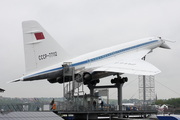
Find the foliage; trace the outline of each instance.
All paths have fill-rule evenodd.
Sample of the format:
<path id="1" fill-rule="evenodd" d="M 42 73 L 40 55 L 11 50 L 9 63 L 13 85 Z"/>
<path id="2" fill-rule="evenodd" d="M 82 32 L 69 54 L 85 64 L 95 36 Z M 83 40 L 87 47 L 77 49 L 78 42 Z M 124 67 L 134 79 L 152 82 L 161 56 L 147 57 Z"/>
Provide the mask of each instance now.
<path id="1" fill-rule="evenodd" d="M 162 99 L 155 101 L 155 104 L 159 104 L 157 105 L 161 104 L 159 105 L 165 104 L 175 107 L 180 107 L 180 98 L 171 98 L 167 100 L 162 100 Z"/>

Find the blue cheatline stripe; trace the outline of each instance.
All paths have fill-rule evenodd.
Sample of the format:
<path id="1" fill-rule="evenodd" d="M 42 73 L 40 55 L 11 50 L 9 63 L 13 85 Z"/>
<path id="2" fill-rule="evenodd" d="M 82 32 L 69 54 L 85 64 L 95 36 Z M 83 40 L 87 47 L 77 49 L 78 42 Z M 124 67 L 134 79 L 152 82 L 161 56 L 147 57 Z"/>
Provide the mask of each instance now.
<path id="1" fill-rule="evenodd" d="M 84 64 L 88 63 L 88 60 L 86 60 L 84 61 L 72 64 L 73 67 Z"/>
<path id="2" fill-rule="evenodd" d="M 103 58 L 107 58 L 107 57 L 121 53 L 126 52 L 124 51 L 135 49 L 143 46 L 148 45 L 152 43 L 156 42 L 159 40 L 156 40 L 152 41 L 144 43 L 130 47 L 119 50 L 113 52 L 100 56 L 93 58 L 87 61 L 89 62 L 93 62 Z"/>
<path id="3" fill-rule="evenodd" d="M 111 52 L 107 54 L 102 55 L 91 59 L 82 61 L 77 63 L 72 64 L 73 67 L 81 65 L 86 64 L 89 62 L 94 62 L 99 60 L 102 59 L 106 58 L 111 57 L 117 54 L 123 53 L 130 50 L 136 49 L 140 47 L 142 47 L 146 45 L 150 45 L 152 43 L 158 42 L 158 40 L 152 40 L 154 41 L 147 42 L 133 46 L 126 48 Z M 53 71 L 62 70 L 63 68 L 64 67 L 59 67 L 57 68 L 56 68 L 49 70 L 37 73 L 26 77 L 24 79 L 31 77 L 38 76 L 36 75 L 48 73 Z"/>

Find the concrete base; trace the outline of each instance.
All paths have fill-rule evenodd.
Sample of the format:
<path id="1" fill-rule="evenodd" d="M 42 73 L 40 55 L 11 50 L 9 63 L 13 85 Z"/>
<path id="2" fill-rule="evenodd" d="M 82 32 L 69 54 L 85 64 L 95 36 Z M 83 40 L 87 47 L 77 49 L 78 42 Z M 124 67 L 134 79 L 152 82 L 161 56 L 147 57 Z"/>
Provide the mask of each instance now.
<path id="1" fill-rule="evenodd" d="M 86 120 L 97 120 L 98 119 L 98 115 L 96 114 L 74 114 L 74 119 L 77 120 L 83 120 L 81 119 Z"/>

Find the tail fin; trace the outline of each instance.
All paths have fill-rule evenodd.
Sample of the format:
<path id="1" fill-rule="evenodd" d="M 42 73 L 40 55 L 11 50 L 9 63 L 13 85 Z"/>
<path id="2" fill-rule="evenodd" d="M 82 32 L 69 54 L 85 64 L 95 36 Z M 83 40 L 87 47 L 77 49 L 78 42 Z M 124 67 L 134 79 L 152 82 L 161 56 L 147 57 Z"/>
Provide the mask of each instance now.
<path id="1" fill-rule="evenodd" d="M 25 59 L 26 73 L 29 73 L 52 65 L 63 61 L 64 60 L 69 56 L 63 48 L 52 38 L 38 22 L 34 21 L 24 21 L 22 24 L 23 31 L 24 49 Z"/>

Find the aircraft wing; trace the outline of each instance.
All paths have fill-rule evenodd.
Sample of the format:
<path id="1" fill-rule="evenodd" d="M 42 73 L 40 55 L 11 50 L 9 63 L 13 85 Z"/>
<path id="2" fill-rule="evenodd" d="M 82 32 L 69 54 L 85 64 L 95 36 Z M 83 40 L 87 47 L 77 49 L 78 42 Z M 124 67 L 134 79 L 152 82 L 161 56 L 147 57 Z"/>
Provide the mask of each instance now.
<path id="1" fill-rule="evenodd" d="M 98 68 L 92 71 L 95 71 L 93 72 L 102 71 L 112 72 L 125 73 L 129 74 L 144 75 L 154 75 L 160 73 L 161 71 L 153 65 L 141 59 L 144 57 L 144 56 L 150 52 L 152 51 L 150 50 L 142 50 L 144 51 L 139 51 L 130 55 L 126 56 L 122 59 L 118 59 L 118 58 L 112 62 L 105 65 L 103 65 Z"/>

